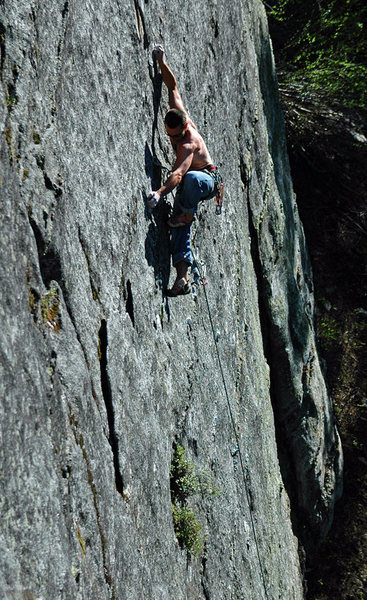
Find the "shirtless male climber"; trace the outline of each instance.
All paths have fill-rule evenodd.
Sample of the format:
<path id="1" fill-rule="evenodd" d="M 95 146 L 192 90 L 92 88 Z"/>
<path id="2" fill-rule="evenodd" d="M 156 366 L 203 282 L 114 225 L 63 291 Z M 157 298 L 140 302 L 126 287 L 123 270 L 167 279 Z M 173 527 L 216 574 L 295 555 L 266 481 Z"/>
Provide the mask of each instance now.
<path id="1" fill-rule="evenodd" d="M 176 194 L 172 215 L 167 223 L 171 229 L 171 249 L 173 265 L 178 273 L 172 288 L 166 291 L 167 295 L 173 297 L 190 293 L 188 268 L 193 262 L 190 243 L 190 229 L 200 201 L 216 196 L 218 189 L 218 172 L 212 161 L 206 146 L 196 127 L 184 107 L 177 85 L 176 79 L 165 60 L 163 46 L 157 45 L 152 52 L 159 64 L 163 81 L 168 89 L 170 111 L 166 113 L 164 121 L 166 132 L 170 139 L 176 158 L 170 176 L 158 190 L 150 192 L 147 201 L 149 208 L 155 208 L 162 197 L 167 195 L 177 187 Z"/>

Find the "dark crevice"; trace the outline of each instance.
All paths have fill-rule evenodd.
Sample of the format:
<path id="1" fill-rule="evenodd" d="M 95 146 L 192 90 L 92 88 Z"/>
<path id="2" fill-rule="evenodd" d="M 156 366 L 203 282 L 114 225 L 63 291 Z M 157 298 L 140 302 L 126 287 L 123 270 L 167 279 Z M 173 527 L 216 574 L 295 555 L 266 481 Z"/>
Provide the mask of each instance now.
<path id="1" fill-rule="evenodd" d="M 57 250 L 50 247 L 50 244 L 46 243 L 40 228 L 30 214 L 29 221 L 36 241 L 41 277 L 45 287 L 49 288 L 51 281 L 56 281 L 61 289 L 66 309 L 75 331 L 76 336 L 82 350 L 87 368 L 90 372 L 90 365 L 87 353 L 81 339 L 71 305 L 68 291 L 64 280 L 60 258 Z M 92 377 L 91 379 L 91 389 L 93 398 L 98 408 L 99 408 L 98 396 L 94 384 Z M 36 290 L 29 288 L 37 303 L 40 296 Z M 35 320 L 37 315 L 31 311 Z"/>
<path id="2" fill-rule="evenodd" d="M 270 379 L 270 398 L 273 410 L 274 417 L 276 441 L 280 470 L 284 486 L 289 497 L 291 510 L 291 520 L 294 534 L 299 538 L 299 519 L 296 512 L 298 504 L 297 497 L 297 490 L 294 483 L 296 471 L 293 462 L 292 452 L 287 441 L 287 437 L 279 415 L 279 403 L 277 391 L 278 387 L 277 383 L 273 357 L 277 350 L 271 335 L 271 326 L 266 303 L 266 281 L 264 280 L 258 243 L 258 234 L 253 223 L 251 207 L 248 196 L 248 204 L 250 244 L 250 248 L 254 270 L 257 282 L 260 325 L 261 329 L 264 355 L 269 367 Z M 247 182 L 243 176 L 242 181 L 247 185 Z"/>
<path id="3" fill-rule="evenodd" d="M 90 365 L 86 350 L 82 343 L 71 306 L 68 291 L 65 285 L 60 258 L 58 252 L 47 244 L 39 227 L 30 214 L 29 220 L 35 239 L 37 247 L 40 272 L 45 287 L 49 288 L 51 281 L 56 281 L 60 286 L 67 311 L 74 328 L 76 335 L 84 356 L 88 370 L 90 370 Z M 91 387 L 93 397 L 98 407 L 98 397 L 94 385 L 93 380 L 91 380 Z M 35 290 L 31 290 L 36 299 L 40 296 Z"/>
<path id="4" fill-rule="evenodd" d="M 63 192 L 62 188 L 54 183 L 52 181 L 45 171 L 45 157 L 40 154 L 36 156 L 36 163 L 38 167 L 43 173 L 45 188 L 53 192 L 56 200 L 58 200 L 62 196 Z M 34 132 L 33 136 L 35 144 L 40 144 L 40 138 L 38 133 Z"/>
<path id="5" fill-rule="evenodd" d="M 69 8 L 69 3 L 67 0 L 64 4 L 64 6 L 62 12 L 62 17 L 64 20 L 67 15 Z"/>
<path id="6" fill-rule="evenodd" d="M 48 288 L 52 280 L 57 281 L 62 289 L 62 270 L 59 256 L 56 250 L 46 243 L 39 227 L 33 218 L 29 215 L 29 221 L 34 234 L 38 252 L 39 263 L 41 275 L 44 285 Z"/>
<path id="7" fill-rule="evenodd" d="M 168 217 L 170 210 L 170 203 L 164 202 L 153 212 L 146 210 L 145 216 L 150 222 L 145 243 L 145 256 L 149 266 L 153 266 L 154 270 L 154 276 L 157 287 L 163 291 L 167 288 L 169 279 L 170 271 L 169 236 L 167 224 Z M 145 168 L 147 177 L 151 180 L 150 185 L 153 190 L 157 189 L 161 186 L 162 178 L 167 175 L 168 168 L 163 165 L 159 159 L 157 153 L 160 149 L 166 163 L 168 163 L 167 149 L 159 134 L 158 121 L 160 110 L 162 91 L 162 77 L 155 57 L 153 57 L 153 61 L 148 63 L 149 74 L 152 84 L 152 106 L 153 114 L 151 148 L 146 142 L 145 153 Z M 170 319 L 168 302 L 165 302 L 165 308 L 168 320 Z M 144 203 L 147 197 L 144 193 Z"/>
<path id="8" fill-rule="evenodd" d="M 103 530 L 100 507 L 99 508 L 98 493 L 97 488 L 95 483 L 90 462 L 84 442 L 83 435 L 78 433 L 78 425 L 72 412 L 70 404 L 68 402 L 69 418 L 76 444 L 80 447 L 86 467 L 89 486 L 93 497 L 93 501 L 96 515 L 96 520 L 100 538 L 102 555 L 104 577 L 107 585 L 111 591 L 111 596 L 112 600 L 116 599 L 115 587 L 112 582 L 112 578 L 107 558 L 107 540 Z"/>
<path id="9" fill-rule="evenodd" d="M 218 38 L 219 34 L 219 25 L 218 20 L 213 17 L 212 16 L 211 22 L 211 26 L 214 31 L 214 38 Z M 214 54 L 215 54 L 212 46 L 211 45 L 211 49 L 213 53 Z"/>
<path id="10" fill-rule="evenodd" d="M 87 244 L 83 236 L 81 231 L 81 227 L 79 225 L 78 229 L 78 233 L 79 241 L 85 257 L 88 269 L 89 278 L 93 299 L 100 302 L 100 286 L 98 282 L 96 284 L 95 279 L 99 279 L 96 273 L 92 267 L 92 265 L 89 254 L 87 248 Z"/>
<path id="11" fill-rule="evenodd" d="M 125 309 L 131 320 L 133 327 L 135 327 L 134 309 L 133 298 L 130 279 L 129 281 L 128 279 L 126 286 L 126 290 L 124 290 L 125 305 Z"/>
<path id="12" fill-rule="evenodd" d="M 134 0 L 134 5 L 136 17 L 137 26 L 139 38 L 143 40 L 144 49 L 150 48 L 149 47 L 149 41 L 147 33 L 145 24 L 145 20 L 143 12 L 137 0 Z"/>
<path id="13" fill-rule="evenodd" d="M 64 25 L 64 29 L 63 34 L 59 41 L 57 49 L 57 56 L 60 57 L 63 46 L 65 42 L 65 38 L 67 27 L 66 21 L 68 16 L 69 10 L 69 3 L 67 0 L 64 4 L 62 12 L 62 18 Z"/>
<path id="14" fill-rule="evenodd" d="M 36 158 L 36 163 L 39 169 L 44 170 L 45 161 L 45 157 L 42 155 L 37 155 Z"/>
<path id="15" fill-rule="evenodd" d="M 162 77 L 160 71 L 157 67 L 157 62 L 154 57 L 153 64 L 148 65 L 150 78 L 152 82 L 153 90 L 152 98 L 153 102 L 153 113 L 154 115 L 152 127 L 152 142 L 151 146 L 152 150 L 151 153 L 147 143 L 146 146 L 145 162 L 147 175 L 151 180 L 152 189 L 156 189 L 161 186 L 162 170 L 160 162 L 157 158 L 156 133 L 158 137 L 158 145 L 161 147 L 159 136 L 158 123 L 158 119 L 162 93 Z"/>
<path id="16" fill-rule="evenodd" d="M 56 199 L 59 199 L 62 195 L 62 189 L 51 181 L 51 180 L 45 172 L 44 173 L 44 180 L 45 186 L 46 188 L 54 193 Z"/>
<path id="17" fill-rule="evenodd" d="M 205 600 L 210 600 L 210 596 L 206 583 L 206 566 L 207 560 L 206 549 L 206 545 L 204 542 L 204 551 L 202 559 L 202 569 L 201 584 L 203 593 Z"/>
<path id="18" fill-rule="evenodd" d="M 5 37 L 6 29 L 2 22 L 0 22 L 0 74 L 1 80 L 3 79 L 2 74 L 3 74 L 3 70 L 5 59 L 6 54 L 5 41 Z"/>
<path id="19" fill-rule="evenodd" d="M 10 113 L 12 109 L 18 101 L 18 97 L 16 93 L 16 88 L 15 83 L 8 82 L 7 87 L 7 106 Z"/>
<path id="20" fill-rule="evenodd" d="M 109 442 L 112 450 L 115 474 L 115 483 L 117 491 L 121 494 L 123 494 L 123 479 L 121 473 L 119 461 L 119 453 L 118 440 L 115 428 L 115 417 L 110 382 L 108 373 L 107 354 L 108 343 L 107 328 L 107 322 L 103 319 L 101 322 L 101 326 L 99 332 L 100 367 L 101 375 L 101 382 L 102 392 L 106 408 L 109 430 Z"/>

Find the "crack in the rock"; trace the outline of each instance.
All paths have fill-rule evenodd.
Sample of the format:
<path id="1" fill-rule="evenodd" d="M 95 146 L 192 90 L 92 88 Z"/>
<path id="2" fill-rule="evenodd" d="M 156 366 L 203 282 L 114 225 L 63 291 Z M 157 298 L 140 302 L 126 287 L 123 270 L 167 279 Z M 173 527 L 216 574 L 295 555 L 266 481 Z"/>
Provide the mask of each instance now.
<path id="1" fill-rule="evenodd" d="M 93 299 L 98 301 L 100 304 L 100 287 L 99 282 L 95 283 L 95 279 L 99 279 L 96 274 L 92 268 L 92 266 L 88 251 L 87 250 L 87 244 L 82 234 L 80 226 L 78 228 L 78 233 L 79 241 L 85 257 L 87 265 L 90 285 L 92 293 Z"/>
<path id="2" fill-rule="evenodd" d="M 64 6 L 62 12 L 62 19 L 64 20 L 68 13 L 69 9 L 69 3 L 67 0 L 64 4 Z"/>
<path id="3" fill-rule="evenodd" d="M 202 564 L 201 585 L 203 592 L 205 600 L 210 600 L 210 595 L 205 582 L 206 576 L 206 564 L 207 560 L 206 551 L 206 543 L 204 543 L 204 550 L 201 562 Z"/>
<path id="4" fill-rule="evenodd" d="M 38 167 L 43 173 L 44 182 L 46 189 L 52 191 L 54 195 L 56 200 L 59 200 L 63 193 L 62 187 L 56 184 L 52 181 L 48 175 L 45 170 L 45 157 L 42 153 L 36 156 L 36 163 Z M 40 138 L 37 132 L 35 132 L 34 137 L 39 145 L 40 142 Z"/>
<path id="5" fill-rule="evenodd" d="M 63 48 L 65 43 L 65 39 L 68 26 L 69 5 L 69 1 L 65 1 L 62 11 L 62 21 L 63 27 L 62 36 L 60 37 L 57 49 L 57 56 L 60 57 Z"/>
<path id="6" fill-rule="evenodd" d="M 101 382 L 102 392 L 105 403 L 109 429 L 109 442 L 112 450 L 115 475 L 115 483 L 117 491 L 122 495 L 124 491 L 123 479 L 121 473 L 119 458 L 119 450 L 118 439 L 115 428 L 115 418 L 112 395 L 108 372 L 107 355 L 108 342 L 107 329 L 107 322 L 103 319 L 101 322 L 101 326 L 99 332 L 100 367 L 101 373 Z"/>
<path id="7" fill-rule="evenodd" d="M 125 309 L 131 320 L 133 327 L 135 327 L 134 307 L 132 291 L 131 284 L 130 280 L 127 280 L 126 291 L 124 295 L 125 299 Z"/>
<path id="8" fill-rule="evenodd" d="M 272 339 L 270 318 L 266 304 L 266 287 L 267 283 L 264 277 L 262 267 L 258 242 L 259 234 L 256 230 L 250 200 L 250 191 L 248 185 L 247 190 L 247 199 L 249 220 L 250 249 L 258 290 L 258 295 L 259 315 L 263 346 L 264 355 L 269 367 L 270 387 L 269 391 L 271 403 L 273 408 L 276 441 L 280 470 L 284 486 L 289 497 L 291 510 L 291 520 L 294 533 L 298 538 L 298 526 L 297 507 L 298 503 L 297 498 L 297 489 L 293 479 L 296 471 L 292 452 L 279 415 L 279 400 L 277 392 L 276 370 L 273 358 L 276 349 L 277 341 Z M 249 182 L 242 177 L 243 182 L 247 185 Z M 258 226 L 261 227 L 261 221 Z"/>
<path id="9" fill-rule="evenodd" d="M 86 350 L 81 340 L 70 303 L 69 296 L 64 280 L 60 257 L 58 251 L 45 241 L 44 237 L 40 228 L 32 216 L 29 214 L 29 222 L 35 238 L 38 254 L 39 266 L 42 280 L 46 288 L 49 288 L 51 281 L 56 281 L 61 289 L 66 309 L 74 329 L 78 341 L 84 356 L 85 361 L 88 371 L 90 371 L 90 364 Z M 93 399 L 99 409 L 98 397 L 91 377 L 91 388 Z"/>
<path id="10" fill-rule="evenodd" d="M 52 280 L 57 281 L 59 284 L 63 292 L 62 285 L 62 271 L 60 259 L 58 252 L 53 248 L 50 243 L 46 243 L 43 235 L 38 225 L 30 214 L 29 221 L 35 238 L 38 254 L 39 264 L 41 276 L 45 286 L 48 288 Z"/>
<path id="11" fill-rule="evenodd" d="M 1 82 L 3 79 L 3 71 L 6 54 L 6 50 L 5 39 L 6 29 L 3 23 L 1 21 L 0 24 L 0 76 Z"/>
<path id="12" fill-rule="evenodd" d="M 61 197 L 63 193 L 62 188 L 53 183 L 49 177 L 48 176 L 46 172 L 45 171 L 43 175 L 44 177 L 45 188 L 53 192 L 55 196 L 56 201 L 57 200 Z"/>
<path id="13" fill-rule="evenodd" d="M 145 24 L 145 20 L 143 12 L 137 0 L 134 0 L 134 4 L 135 18 L 137 32 L 139 41 L 143 41 L 144 49 L 147 49 L 149 46 L 149 41 L 147 33 Z"/>
<path id="14" fill-rule="evenodd" d="M 112 595 L 112 599 L 116 598 L 115 588 L 112 582 L 112 579 L 107 561 L 107 540 L 102 526 L 101 515 L 98 499 L 98 491 L 93 476 L 88 455 L 86 451 L 82 434 L 79 434 L 77 430 L 78 424 L 72 412 L 71 406 L 68 401 L 67 403 L 69 414 L 69 419 L 76 444 L 80 447 L 86 467 L 89 486 L 92 494 L 94 507 L 96 515 L 96 519 L 101 543 L 104 576 L 106 584 L 110 588 Z"/>

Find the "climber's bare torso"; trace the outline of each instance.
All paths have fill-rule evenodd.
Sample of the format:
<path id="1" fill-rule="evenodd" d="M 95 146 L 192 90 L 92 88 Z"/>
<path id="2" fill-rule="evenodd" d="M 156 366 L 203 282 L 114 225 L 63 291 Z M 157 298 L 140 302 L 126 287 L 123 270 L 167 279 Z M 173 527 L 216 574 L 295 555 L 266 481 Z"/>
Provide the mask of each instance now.
<path id="1" fill-rule="evenodd" d="M 212 163 L 211 158 L 204 141 L 198 132 L 196 127 L 190 118 L 188 118 L 187 129 L 182 133 L 182 138 L 178 139 L 171 137 L 171 141 L 172 147 L 176 156 L 176 162 L 180 162 L 181 157 L 186 156 L 188 153 L 192 155 L 192 160 L 188 170 L 199 170 Z"/>

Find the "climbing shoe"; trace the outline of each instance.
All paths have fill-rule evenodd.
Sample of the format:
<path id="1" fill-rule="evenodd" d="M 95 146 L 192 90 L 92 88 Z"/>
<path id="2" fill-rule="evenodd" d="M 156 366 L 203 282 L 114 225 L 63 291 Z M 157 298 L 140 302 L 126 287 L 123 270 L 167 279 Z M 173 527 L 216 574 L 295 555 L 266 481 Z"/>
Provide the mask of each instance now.
<path id="1" fill-rule="evenodd" d="M 173 297 L 190 294 L 191 290 L 190 286 L 188 282 L 186 282 L 184 278 L 181 279 L 177 281 L 178 280 L 176 280 L 172 288 L 166 290 L 166 296 L 171 297 Z"/>
<path id="2" fill-rule="evenodd" d="M 196 216 L 192 213 L 181 213 L 183 214 L 176 215 L 172 215 L 168 221 L 168 225 L 172 228 L 183 227 L 181 226 L 190 225 L 193 221 L 195 217 Z"/>

